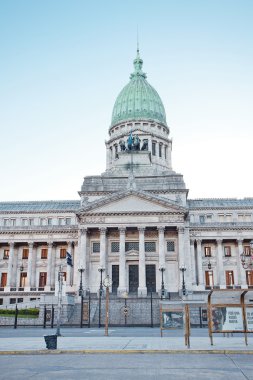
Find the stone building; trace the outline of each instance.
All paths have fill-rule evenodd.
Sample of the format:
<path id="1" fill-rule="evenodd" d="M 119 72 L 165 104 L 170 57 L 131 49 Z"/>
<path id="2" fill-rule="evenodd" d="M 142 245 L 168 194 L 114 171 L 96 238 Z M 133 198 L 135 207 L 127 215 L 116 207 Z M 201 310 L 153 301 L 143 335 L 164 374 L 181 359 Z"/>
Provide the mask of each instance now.
<path id="1" fill-rule="evenodd" d="M 143 298 L 152 291 L 160 294 L 163 278 L 166 295 L 175 298 L 182 295 L 182 287 L 186 289 L 186 297 L 193 299 L 203 299 L 210 287 L 243 287 L 253 286 L 253 272 L 241 265 L 241 253 L 250 256 L 250 242 L 253 238 L 253 198 L 241 199 L 188 199 L 188 192 L 182 175 L 173 170 L 171 160 L 172 143 L 163 104 L 157 92 L 146 80 L 146 75 L 142 70 L 143 63 L 138 50 L 133 72 L 128 83 L 119 94 L 114 105 L 108 139 L 106 143 L 106 171 L 100 175 L 85 177 L 79 193 L 81 201 L 0 202 L 0 304 L 31 301 L 39 298 L 41 294 L 54 294 L 59 268 L 64 272 L 67 293 L 76 294 L 76 301 L 80 303 L 78 295 L 80 276 L 78 269 L 84 268 L 83 281 L 84 289 L 96 294 L 100 284 L 100 269 L 104 269 L 103 276 L 108 273 L 113 282 L 110 291 L 121 297 L 129 293 Z M 71 253 L 74 263 L 73 267 L 66 264 L 66 252 Z"/>

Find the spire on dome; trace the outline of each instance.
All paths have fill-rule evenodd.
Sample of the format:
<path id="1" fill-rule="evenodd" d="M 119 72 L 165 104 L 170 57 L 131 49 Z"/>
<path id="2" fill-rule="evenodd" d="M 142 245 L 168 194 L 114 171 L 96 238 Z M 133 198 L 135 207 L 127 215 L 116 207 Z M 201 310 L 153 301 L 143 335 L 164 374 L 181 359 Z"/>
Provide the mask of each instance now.
<path id="1" fill-rule="evenodd" d="M 141 76 L 146 79 L 147 77 L 147 76 L 142 70 L 143 60 L 140 58 L 139 49 L 138 30 L 137 33 L 137 52 L 135 60 L 133 61 L 134 65 L 135 72 L 130 75 L 130 79 L 135 78 L 133 77 Z"/>

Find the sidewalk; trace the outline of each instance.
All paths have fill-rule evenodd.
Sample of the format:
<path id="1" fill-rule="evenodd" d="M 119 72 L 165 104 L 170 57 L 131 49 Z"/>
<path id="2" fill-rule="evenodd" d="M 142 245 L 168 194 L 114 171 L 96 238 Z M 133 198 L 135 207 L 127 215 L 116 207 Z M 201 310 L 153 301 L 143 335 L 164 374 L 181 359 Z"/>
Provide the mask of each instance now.
<path id="1" fill-rule="evenodd" d="M 75 353 L 82 353 L 86 354 L 97 353 L 116 353 L 123 354 L 138 353 L 222 353 L 238 353 L 253 354 L 253 337 L 248 337 L 248 346 L 245 345 L 244 337 L 225 337 L 214 335 L 213 342 L 213 346 L 211 346 L 209 337 L 194 337 L 190 338 L 190 349 L 185 346 L 183 337 L 119 337 L 58 337 L 57 340 L 57 350 L 47 350 L 45 344 L 44 337 L 30 337 L 8 338 L 1 338 L 0 343 L 0 355 L 7 354 L 18 354 Z"/>

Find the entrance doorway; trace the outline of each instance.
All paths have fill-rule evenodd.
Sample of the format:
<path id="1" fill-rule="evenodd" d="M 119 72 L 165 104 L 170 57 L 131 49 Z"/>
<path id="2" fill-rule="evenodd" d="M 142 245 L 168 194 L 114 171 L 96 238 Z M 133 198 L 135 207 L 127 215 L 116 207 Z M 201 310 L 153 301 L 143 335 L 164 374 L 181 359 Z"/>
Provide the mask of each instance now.
<path id="1" fill-rule="evenodd" d="M 119 285 L 119 265 L 112 265 L 112 293 L 116 294 L 117 293 L 117 289 Z"/>
<path id="2" fill-rule="evenodd" d="M 138 291 L 139 281 L 139 274 L 138 265 L 129 265 L 129 293 L 135 293 Z"/>
<path id="3" fill-rule="evenodd" d="M 146 266 L 146 283 L 147 291 L 148 293 L 155 292 L 156 292 L 156 268 L 155 264 L 149 264 L 147 265 Z"/>

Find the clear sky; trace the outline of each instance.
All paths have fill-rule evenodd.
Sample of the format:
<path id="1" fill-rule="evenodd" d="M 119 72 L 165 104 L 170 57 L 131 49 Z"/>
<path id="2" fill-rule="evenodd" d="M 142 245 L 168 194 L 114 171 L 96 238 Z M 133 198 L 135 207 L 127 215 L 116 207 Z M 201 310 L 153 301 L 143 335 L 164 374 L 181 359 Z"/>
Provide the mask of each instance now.
<path id="1" fill-rule="evenodd" d="M 174 170 L 183 174 L 189 193 L 189 198 L 220 197 L 253 197 L 253 22 L 253 0 L 245 0 L 82 0 L 0 0 L 0 163 L 0 201 L 59 199 L 77 199 L 84 175 L 99 174 L 105 170 L 105 146 L 114 102 L 119 92 L 128 81 L 136 51 L 136 32 L 138 24 L 141 56 L 144 61 L 143 69 L 147 74 L 149 83 L 155 87 L 164 103 L 173 141 L 172 162 Z"/>

